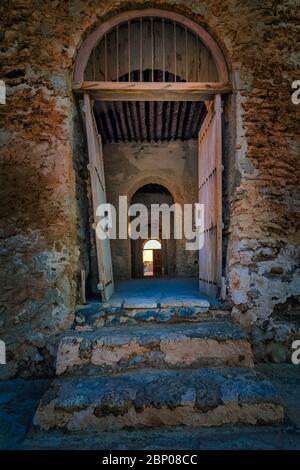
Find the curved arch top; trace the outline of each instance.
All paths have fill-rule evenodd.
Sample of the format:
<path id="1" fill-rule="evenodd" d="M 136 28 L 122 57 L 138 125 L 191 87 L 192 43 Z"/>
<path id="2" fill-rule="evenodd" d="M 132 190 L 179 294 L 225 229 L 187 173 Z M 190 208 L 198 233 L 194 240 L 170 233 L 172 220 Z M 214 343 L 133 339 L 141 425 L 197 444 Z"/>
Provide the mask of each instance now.
<path id="1" fill-rule="evenodd" d="M 182 199 L 180 189 L 176 184 L 166 178 L 162 176 L 158 175 L 153 176 L 151 173 L 140 178 L 132 183 L 127 192 L 128 200 L 131 201 L 133 197 L 138 190 L 144 186 L 148 184 L 157 184 L 163 186 L 171 195 L 174 202 L 181 202 Z"/>
<path id="2" fill-rule="evenodd" d="M 160 249 L 162 248 L 161 243 L 161 241 L 155 238 L 148 238 L 143 244 L 143 250 L 146 250 L 150 249 L 151 250 L 156 249 Z"/>
<path id="3" fill-rule="evenodd" d="M 202 42 L 209 50 L 215 63 L 219 77 L 219 81 L 225 84 L 229 84 L 229 77 L 228 70 L 225 58 L 219 46 L 207 30 L 192 20 L 178 13 L 172 11 L 149 8 L 150 9 L 133 10 L 121 13 L 114 16 L 110 19 L 103 23 L 85 39 L 78 52 L 75 64 L 73 79 L 74 84 L 79 84 L 84 82 L 84 73 L 91 54 L 93 50 L 107 33 L 119 25 L 128 21 L 143 18 L 154 17 L 176 22 L 191 30 Z"/>

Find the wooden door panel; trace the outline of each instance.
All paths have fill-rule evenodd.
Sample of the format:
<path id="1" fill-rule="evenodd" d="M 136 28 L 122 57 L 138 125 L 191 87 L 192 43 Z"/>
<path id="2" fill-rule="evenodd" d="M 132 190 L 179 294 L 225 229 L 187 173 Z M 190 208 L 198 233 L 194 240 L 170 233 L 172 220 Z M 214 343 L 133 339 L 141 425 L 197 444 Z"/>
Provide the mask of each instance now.
<path id="1" fill-rule="evenodd" d="M 204 236 L 204 243 L 203 248 L 199 250 L 199 288 L 202 292 L 215 297 L 220 294 L 222 267 L 222 189 L 221 185 L 222 173 L 221 123 L 221 99 L 220 95 L 216 95 L 214 101 L 206 103 L 208 111 L 199 133 L 198 146 L 198 173 L 199 203 L 204 204 L 204 224 L 203 228 Z"/>
<path id="2" fill-rule="evenodd" d="M 156 276 L 160 276 L 162 273 L 162 250 L 158 249 L 154 249 L 153 252 L 153 275 Z"/>
<path id="3" fill-rule="evenodd" d="M 94 117 L 90 96 L 86 93 L 84 96 L 84 107 L 88 146 L 90 179 L 91 181 L 92 197 L 94 220 L 94 226 L 95 228 L 99 218 L 96 214 L 97 207 L 101 204 L 106 203 L 105 183 L 101 137 L 98 133 Z M 97 257 L 99 276 L 99 285 L 102 295 L 102 300 L 107 301 L 114 292 L 114 287 L 111 256 L 110 245 L 110 239 L 100 240 L 95 233 Z"/>

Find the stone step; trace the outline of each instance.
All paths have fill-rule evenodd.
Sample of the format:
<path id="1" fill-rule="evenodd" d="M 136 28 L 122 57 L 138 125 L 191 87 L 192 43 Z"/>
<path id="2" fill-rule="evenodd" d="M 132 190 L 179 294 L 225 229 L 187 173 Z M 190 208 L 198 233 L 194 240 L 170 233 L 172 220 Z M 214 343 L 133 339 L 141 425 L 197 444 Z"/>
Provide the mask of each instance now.
<path id="1" fill-rule="evenodd" d="M 39 431 L 35 430 L 28 433 L 23 441 L 17 445 L 16 450 L 24 450 L 28 451 L 37 450 L 56 450 L 60 449 L 71 450 L 90 450 L 97 451 L 101 450 L 125 452 L 130 450 L 161 451 L 195 450 L 199 451 L 252 450 L 286 450 L 293 451 L 300 450 L 299 432 L 287 424 L 273 426 L 235 425 L 230 424 L 217 427 L 176 426 L 148 429 L 122 429 L 118 431 L 104 432 L 93 430 L 70 431 L 66 432 L 62 430 Z"/>
<path id="2" fill-rule="evenodd" d="M 283 409 L 276 391 L 273 386 L 252 369 L 240 368 L 203 368 L 205 369 L 179 371 L 171 370 L 143 370 L 112 376 L 79 377 L 75 378 L 64 377 L 55 379 L 41 401 L 34 417 L 34 425 L 45 430 L 54 429 L 74 430 L 91 429 L 102 431 L 113 431 L 124 428 L 142 428 L 183 425 L 188 426 L 216 426 L 226 424 L 274 424 L 283 421 Z"/>
<path id="3" fill-rule="evenodd" d="M 71 331 L 61 339 L 58 349 L 56 365 L 57 376 L 66 373 L 83 373 L 87 374 L 98 373 L 117 372 L 144 367 L 165 368 L 184 368 L 229 366 L 248 367 L 253 367 L 253 358 L 251 348 L 245 333 L 229 322 L 221 321 L 194 324 L 186 323 L 166 325 L 153 324 L 139 325 L 130 325 L 101 328 L 92 332 L 81 332 Z"/>
<path id="4" fill-rule="evenodd" d="M 133 324 L 158 323 L 200 322 L 218 319 L 224 319 L 229 318 L 230 314 L 229 306 L 215 301 L 215 303 L 202 299 L 184 299 L 177 299 L 176 304 L 171 306 L 154 305 L 146 307 L 137 300 L 135 304 L 132 298 L 131 303 L 126 305 L 120 301 L 120 306 L 112 306 L 98 302 L 91 302 L 85 305 L 78 306 L 75 313 L 75 328 L 79 331 L 92 331 L 103 326 L 111 326 L 124 323 Z"/>

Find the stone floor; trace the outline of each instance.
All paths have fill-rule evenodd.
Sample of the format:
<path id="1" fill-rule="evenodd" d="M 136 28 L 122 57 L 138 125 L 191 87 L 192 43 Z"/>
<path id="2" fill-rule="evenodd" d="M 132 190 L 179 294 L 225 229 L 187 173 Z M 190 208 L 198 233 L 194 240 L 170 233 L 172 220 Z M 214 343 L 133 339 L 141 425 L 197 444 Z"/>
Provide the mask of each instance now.
<path id="1" fill-rule="evenodd" d="M 0 423 L 0 449 L 96 449 L 100 450 L 153 449 L 171 450 L 178 449 L 202 450 L 215 449 L 300 449 L 300 367 L 287 364 L 281 365 L 262 365 L 258 367 L 278 389 L 284 402 L 286 417 L 282 425 L 273 427 L 255 426 L 232 426 L 228 425 L 215 428 L 177 428 L 159 430 L 153 429 L 137 431 L 126 430 L 101 433 L 85 431 L 64 433 L 57 431 L 45 432 L 35 431 L 31 428 L 30 424 L 39 400 L 49 385 L 47 380 L 24 381 L 19 379 L 0 383 Z"/>
<path id="2" fill-rule="evenodd" d="M 118 307 L 123 306 L 126 308 L 150 308 L 180 306 L 192 307 L 196 306 L 203 307 L 207 307 L 212 303 L 216 303 L 216 300 L 208 297 L 204 294 L 200 293 L 198 287 L 198 278 L 169 278 L 153 278 L 137 279 L 125 281 L 117 281 L 115 285 L 115 293 L 105 305 L 107 307 Z"/>

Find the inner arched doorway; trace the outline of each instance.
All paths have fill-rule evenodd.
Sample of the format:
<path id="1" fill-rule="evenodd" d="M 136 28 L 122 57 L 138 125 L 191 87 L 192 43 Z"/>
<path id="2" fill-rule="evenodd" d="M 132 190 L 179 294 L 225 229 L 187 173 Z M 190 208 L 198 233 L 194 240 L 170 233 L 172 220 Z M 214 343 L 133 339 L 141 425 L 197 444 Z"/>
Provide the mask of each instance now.
<path id="1" fill-rule="evenodd" d="M 155 277 L 164 275 L 163 257 L 162 244 L 161 240 L 153 238 L 155 239 L 149 239 L 144 242 L 142 250 L 143 266 L 143 277 Z"/>
<path id="2" fill-rule="evenodd" d="M 104 145 L 124 143 L 134 146 L 128 168 L 131 172 L 130 178 L 135 177 L 135 163 L 143 152 L 145 142 L 154 146 L 177 142 L 197 142 L 197 164 L 193 167 L 197 180 L 197 201 L 205 205 L 205 215 L 202 229 L 203 249 L 198 252 L 199 288 L 206 293 L 215 296 L 220 294 L 222 271 L 222 240 L 221 135 L 221 95 L 230 91 L 228 70 L 224 56 L 217 42 L 202 26 L 175 12 L 152 9 L 122 12 L 102 24 L 86 39 L 79 50 L 74 72 L 73 89 L 80 96 L 84 95 L 84 107 L 90 164 L 91 194 L 95 220 L 97 204 L 106 200 L 105 180 L 108 176 L 110 163 L 103 154 L 107 153 L 113 159 L 113 152 L 105 152 Z M 108 299 L 114 291 L 114 273 L 109 241 L 95 241 L 99 278 L 98 286 L 104 299 Z M 155 165 L 138 170 L 155 177 Z M 123 268 L 128 271 L 119 243 L 118 256 Z M 181 174 L 181 187 L 186 184 L 186 166 Z M 186 149 L 182 149 L 182 161 L 186 158 Z M 186 255 L 191 261 L 189 265 L 193 264 L 192 256 Z M 153 162 L 157 156 L 153 153 Z M 118 164 L 122 165 L 121 158 Z"/>
<path id="3" fill-rule="evenodd" d="M 162 219 L 160 218 L 157 229 L 157 234 L 159 238 L 151 238 L 151 212 L 150 214 L 151 205 L 156 204 L 160 205 L 164 204 L 171 208 L 175 201 L 169 190 L 162 185 L 153 183 L 141 186 L 133 195 L 131 199 L 131 204 L 142 204 L 147 208 L 149 216 L 144 223 L 147 227 L 147 235 L 145 239 L 141 238 L 135 240 L 131 239 L 131 262 L 132 278 L 136 278 L 165 276 L 174 277 L 176 274 L 176 242 L 174 238 L 174 216 L 172 212 L 170 215 L 170 238 L 164 238 L 162 227 Z"/>

